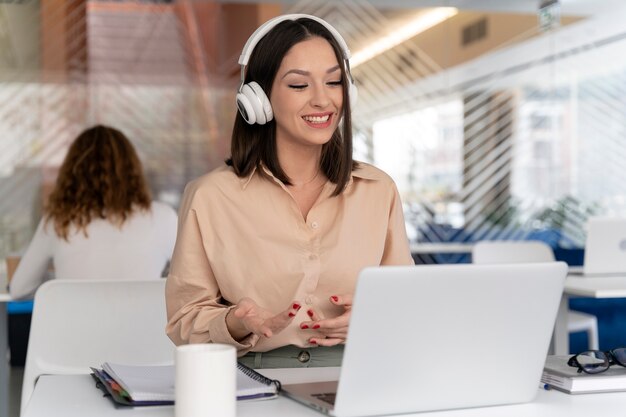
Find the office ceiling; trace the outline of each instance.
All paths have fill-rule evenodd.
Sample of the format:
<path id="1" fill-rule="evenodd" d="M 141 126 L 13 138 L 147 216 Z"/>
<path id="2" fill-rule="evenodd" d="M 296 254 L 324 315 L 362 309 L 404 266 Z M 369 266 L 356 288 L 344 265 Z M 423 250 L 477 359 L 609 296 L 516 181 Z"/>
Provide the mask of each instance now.
<path id="1" fill-rule="evenodd" d="M 355 3 L 365 2 L 382 9 L 410 9 L 445 6 L 456 7 L 463 10 L 523 13 L 536 13 L 541 0 L 346 0 Z M 597 13 L 606 12 L 616 8 L 620 8 L 624 6 L 623 0 L 560 0 L 562 15 L 569 15 L 589 16 Z M 265 0 L 218 0 L 222 3 L 244 3 L 265 2 Z M 271 2 L 288 5 L 292 5 L 303 2 L 301 0 L 274 0 Z M 345 0 L 334 0 L 338 3 Z"/>
<path id="2" fill-rule="evenodd" d="M 383 7 L 416 8 L 444 6 L 456 7 L 465 10 L 522 13 L 536 13 L 541 0 L 368 0 L 371 4 Z M 560 0 L 561 8 L 563 14 L 577 15 L 591 15 L 603 11 L 609 10 L 614 7 L 619 7 L 623 5 L 623 0 Z"/>

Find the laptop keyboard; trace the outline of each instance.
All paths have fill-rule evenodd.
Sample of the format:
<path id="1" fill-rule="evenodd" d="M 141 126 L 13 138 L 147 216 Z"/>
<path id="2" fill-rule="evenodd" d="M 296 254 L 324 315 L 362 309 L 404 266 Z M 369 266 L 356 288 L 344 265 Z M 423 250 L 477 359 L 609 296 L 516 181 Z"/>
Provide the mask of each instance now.
<path id="1" fill-rule="evenodd" d="M 336 393 L 332 392 L 333 393 L 324 393 L 312 394 L 312 396 L 316 398 L 329 404 L 334 405 L 336 396 Z"/>

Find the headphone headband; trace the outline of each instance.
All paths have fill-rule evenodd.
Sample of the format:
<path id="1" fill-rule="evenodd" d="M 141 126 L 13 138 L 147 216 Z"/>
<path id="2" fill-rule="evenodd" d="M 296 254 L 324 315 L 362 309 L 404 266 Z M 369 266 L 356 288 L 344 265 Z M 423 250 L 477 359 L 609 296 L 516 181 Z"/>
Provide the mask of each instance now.
<path id="1" fill-rule="evenodd" d="M 238 63 L 243 67 L 247 66 L 251 54 L 258 42 L 272 29 L 281 22 L 288 20 L 296 20 L 302 18 L 307 18 L 315 21 L 321 24 L 330 32 L 340 45 L 344 59 L 347 61 L 351 58 L 351 54 L 346 42 L 336 29 L 322 19 L 312 15 L 302 14 L 289 14 L 276 17 L 268 21 L 255 30 L 246 43 L 239 58 Z"/>

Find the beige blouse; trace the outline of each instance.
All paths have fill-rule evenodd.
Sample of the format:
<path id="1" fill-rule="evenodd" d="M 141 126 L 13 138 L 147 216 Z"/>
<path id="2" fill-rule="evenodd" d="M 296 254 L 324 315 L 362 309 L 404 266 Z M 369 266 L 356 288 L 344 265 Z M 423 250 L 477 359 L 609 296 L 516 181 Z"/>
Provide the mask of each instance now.
<path id="1" fill-rule="evenodd" d="M 185 191 L 179 214 L 178 234 L 166 288 L 166 298 L 168 318 L 167 333 L 176 344 L 211 342 L 232 344 L 237 348 L 239 356 L 251 351 L 261 352 L 291 344 L 301 347 L 309 346 L 308 339 L 316 334 L 309 330 L 301 330 L 298 324 L 309 319 L 306 312 L 311 306 L 325 318 L 335 317 L 344 311 L 328 301 L 331 295 L 353 293 L 359 271 L 366 266 L 413 264 L 406 235 L 401 202 L 395 185 L 389 175 L 370 165 L 360 162 L 360 168 L 354 171 L 347 187 L 341 195 L 333 197 L 334 183 L 327 182 L 305 221 L 295 201 L 283 183 L 267 172 L 271 179 L 254 172 L 247 178 L 237 178 L 231 167 L 225 166 L 189 183 Z M 232 338 L 227 329 L 225 319 L 227 313 L 242 297 L 250 297 L 259 305 L 277 313 L 283 311 L 296 299 L 303 307 L 288 328 L 270 338 L 261 338 L 251 335 L 238 342 Z"/>

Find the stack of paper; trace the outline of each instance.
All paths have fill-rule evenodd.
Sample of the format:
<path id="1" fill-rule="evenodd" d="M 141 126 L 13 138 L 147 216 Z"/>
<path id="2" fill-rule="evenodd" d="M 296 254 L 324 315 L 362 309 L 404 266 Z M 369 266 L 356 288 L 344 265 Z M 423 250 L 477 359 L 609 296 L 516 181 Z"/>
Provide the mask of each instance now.
<path id="1" fill-rule="evenodd" d="M 602 392 L 626 391 L 626 368 L 616 365 L 611 366 L 607 371 L 597 374 L 578 373 L 578 368 L 567 365 L 570 356 L 548 356 L 541 379 L 541 382 L 551 388 L 572 394 L 578 394 Z"/>

